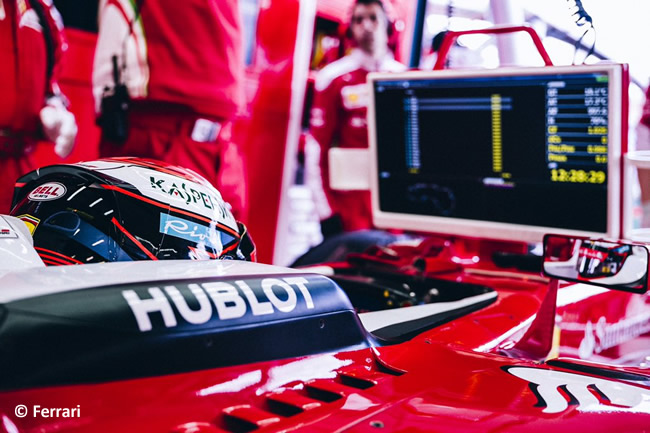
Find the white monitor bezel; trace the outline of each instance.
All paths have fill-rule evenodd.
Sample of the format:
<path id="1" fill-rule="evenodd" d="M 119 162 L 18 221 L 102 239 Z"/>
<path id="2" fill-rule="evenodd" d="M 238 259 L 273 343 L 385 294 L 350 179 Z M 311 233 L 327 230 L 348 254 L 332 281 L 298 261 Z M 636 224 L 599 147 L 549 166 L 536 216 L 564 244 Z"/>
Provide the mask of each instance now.
<path id="1" fill-rule="evenodd" d="M 626 112 L 623 106 L 624 64 L 599 64 L 597 65 L 529 67 L 506 68 L 483 70 L 462 69 L 458 70 L 414 71 L 399 73 L 369 73 L 367 82 L 369 87 L 370 101 L 367 111 L 370 161 L 370 186 L 373 221 L 375 227 L 383 229 L 397 229 L 409 231 L 528 242 L 541 242 L 545 233 L 556 233 L 579 236 L 620 238 L 622 211 L 621 184 L 622 180 L 621 160 L 623 136 L 622 125 L 622 117 Z M 435 79 L 517 76 L 593 73 L 596 72 L 607 73 L 609 77 L 608 82 L 609 107 L 608 116 L 608 167 L 607 232 L 593 232 L 558 228 L 445 217 L 404 214 L 382 211 L 379 206 L 379 187 L 375 106 L 375 82 L 383 80 L 418 79 L 428 80 Z"/>

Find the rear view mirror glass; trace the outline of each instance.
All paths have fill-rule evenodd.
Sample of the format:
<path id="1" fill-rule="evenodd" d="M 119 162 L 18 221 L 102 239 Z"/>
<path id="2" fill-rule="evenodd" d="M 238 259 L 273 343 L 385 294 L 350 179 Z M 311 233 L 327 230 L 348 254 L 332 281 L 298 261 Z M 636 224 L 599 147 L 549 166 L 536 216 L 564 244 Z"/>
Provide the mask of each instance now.
<path id="1" fill-rule="evenodd" d="M 649 254 L 646 246 L 637 244 L 555 235 L 547 235 L 544 239 L 544 253 L 543 270 L 545 275 L 566 281 L 587 283 L 613 289 L 641 293 L 645 293 L 647 285 Z"/>

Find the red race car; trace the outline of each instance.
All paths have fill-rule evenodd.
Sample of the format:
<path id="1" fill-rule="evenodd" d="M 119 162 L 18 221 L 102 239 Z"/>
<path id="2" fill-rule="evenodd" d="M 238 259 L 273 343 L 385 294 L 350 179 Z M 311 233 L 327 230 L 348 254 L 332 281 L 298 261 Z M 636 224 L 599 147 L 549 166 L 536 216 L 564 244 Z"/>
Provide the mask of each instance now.
<path id="1" fill-rule="evenodd" d="M 4 268 L 13 270 L 0 277 L 0 352 L 0 409 L 3 432 L 101 432 L 398 431 L 603 431 L 647 431 L 650 421 L 650 374 L 639 365 L 627 367 L 593 363 L 594 356 L 632 354 L 624 345 L 633 344 L 648 353 L 648 344 L 635 337 L 647 331 L 639 318 L 648 315 L 646 279 L 633 288 L 641 294 L 596 289 L 578 290 L 580 283 L 558 289 L 557 281 L 534 272 L 489 270 L 464 266 L 435 240 L 379 247 L 332 267 L 333 279 L 310 272 L 234 260 L 208 261 L 137 261 L 49 267 L 39 265 L 24 223 L 12 217 L 1 217 Z M 596 324 L 595 343 L 583 359 L 553 356 L 583 349 L 578 339 L 563 341 L 594 308 L 601 308 L 605 322 L 618 321 L 600 333 Z M 582 239 L 547 237 L 547 245 L 565 242 L 572 251 Z M 547 274 L 558 276 L 553 267 L 555 258 L 548 247 L 544 264 Z M 617 310 L 615 303 L 628 305 L 628 311 L 613 320 Z M 635 252 L 648 266 L 647 250 Z M 624 280 L 609 287 L 626 289 Z"/>
<path id="2" fill-rule="evenodd" d="M 474 432 L 647 432 L 650 428 L 648 249 L 640 244 L 601 240 L 621 234 L 622 175 L 613 161 L 621 161 L 621 122 L 611 122 L 621 105 L 606 95 L 622 95 L 622 64 L 509 71 L 505 78 L 494 72 L 458 76 L 415 73 L 370 77 L 372 101 L 369 112 L 373 218 L 378 227 L 429 233 L 375 245 L 333 263 L 296 270 L 240 261 L 252 256 L 243 226 L 237 224 L 212 190 L 175 171 L 132 160 L 86 163 L 62 170 L 44 168 L 21 180 L 13 212 L 23 220 L 2 217 L 0 296 L 0 422 L 5 432 L 149 432 L 180 433 L 321 431 Z M 627 256 L 607 275 L 578 271 L 590 263 L 592 247 L 627 250 Z M 567 118 L 584 130 L 585 153 L 559 141 L 564 133 L 554 121 Z M 47 264 L 82 262 L 80 266 L 45 267 L 30 245 L 32 241 Z M 556 230 L 564 236 L 546 236 L 543 251 L 531 251 L 529 246 Z M 450 206 L 435 206 L 443 189 Z M 83 243 L 84 249 L 66 249 L 69 242 Z M 236 259 L 190 261 L 181 257 Z M 121 242 L 102 241 L 101 232 Z M 576 100 L 585 103 L 576 117 Z"/>

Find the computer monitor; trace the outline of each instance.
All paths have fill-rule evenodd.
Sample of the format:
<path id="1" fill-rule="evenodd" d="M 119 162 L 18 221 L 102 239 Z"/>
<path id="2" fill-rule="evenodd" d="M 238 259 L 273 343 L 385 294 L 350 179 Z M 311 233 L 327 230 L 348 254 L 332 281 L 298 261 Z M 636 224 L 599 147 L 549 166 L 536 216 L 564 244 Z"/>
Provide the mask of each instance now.
<path id="1" fill-rule="evenodd" d="M 626 145 L 623 135 L 626 131 L 627 69 L 625 65 L 603 64 L 599 65 L 478 70 L 415 71 L 397 74 L 370 73 L 371 99 L 368 112 L 371 165 L 371 192 L 374 222 L 377 227 L 531 242 L 539 242 L 547 232 L 592 236 L 619 237 L 621 229 L 621 153 Z"/>

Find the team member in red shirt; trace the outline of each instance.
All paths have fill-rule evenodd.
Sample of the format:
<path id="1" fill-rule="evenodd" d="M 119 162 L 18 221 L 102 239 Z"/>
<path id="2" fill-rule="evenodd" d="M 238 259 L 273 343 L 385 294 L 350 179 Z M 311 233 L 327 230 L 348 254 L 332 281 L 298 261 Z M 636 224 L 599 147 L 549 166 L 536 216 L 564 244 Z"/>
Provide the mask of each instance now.
<path id="1" fill-rule="evenodd" d="M 333 227 L 342 224 L 342 230 L 349 231 L 372 228 L 369 192 L 360 190 L 346 191 L 333 190 L 329 185 L 328 166 L 328 152 L 330 148 L 337 146 L 344 148 L 368 148 L 366 113 L 369 96 L 366 84 L 366 77 L 369 72 L 378 71 L 400 72 L 406 68 L 395 60 L 388 48 L 389 22 L 381 0 L 357 0 L 353 8 L 349 32 L 356 46 L 350 54 L 330 64 L 321 70 L 316 78 L 314 102 L 311 112 L 310 135 L 320 146 L 320 176 L 314 176 L 314 167 L 308 167 L 308 177 L 316 196 L 316 202 L 324 234 L 337 230 Z M 314 177 L 322 179 L 322 190 L 315 184 Z M 320 191 L 324 190 L 324 198 Z M 307 159 L 314 159 L 308 155 Z"/>
<path id="2" fill-rule="evenodd" d="M 636 150 L 650 151 L 650 86 L 646 92 L 646 100 L 644 105 L 641 119 L 636 129 L 637 135 Z M 650 170 L 646 169 L 639 169 L 638 174 L 641 190 L 641 198 L 643 211 L 642 222 L 642 227 L 650 227 Z"/>
<path id="3" fill-rule="evenodd" d="M 231 128 L 230 123 L 243 102 L 243 61 L 240 19 L 237 0 L 139 0 L 101 0 L 99 7 L 99 35 L 94 64 L 93 80 L 96 105 L 104 131 L 99 154 L 104 157 L 133 156 L 153 158 L 194 170 L 217 186 L 226 202 L 230 203 L 237 218 L 244 219 L 246 191 L 244 167 L 238 147 L 230 140 Z M 115 102 L 121 97 L 120 83 L 125 84 L 130 101 L 124 132 L 118 118 L 129 100 Z"/>
<path id="4" fill-rule="evenodd" d="M 65 44 L 62 38 L 62 22 L 58 13 L 51 3 L 43 0 L 0 0 L 0 93 L 2 100 L 0 107 L 0 213 L 9 213 L 15 181 L 18 177 L 36 168 L 31 156 L 37 142 L 44 138 L 55 143 L 54 151 L 60 157 L 65 157 L 72 151 L 77 131 L 75 118 L 67 109 L 65 100 L 56 83 L 58 67 Z"/>

